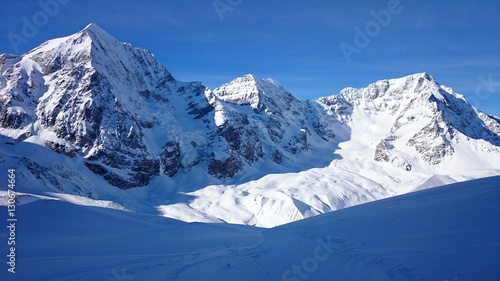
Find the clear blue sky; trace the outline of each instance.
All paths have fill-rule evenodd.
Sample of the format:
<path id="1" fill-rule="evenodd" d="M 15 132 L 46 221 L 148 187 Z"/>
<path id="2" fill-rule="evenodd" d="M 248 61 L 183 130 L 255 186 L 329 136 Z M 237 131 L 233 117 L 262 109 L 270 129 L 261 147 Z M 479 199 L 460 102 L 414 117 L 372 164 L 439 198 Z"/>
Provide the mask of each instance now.
<path id="1" fill-rule="evenodd" d="M 440 82 L 463 94 L 481 110 L 500 116 L 500 0 L 475 1 L 471 0 L 442 1 L 420 0 L 381 0 L 343 1 L 325 0 L 312 1 L 242 0 L 177 0 L 110 1 L 46 0 L 32 1 L 3 0 L 0 12 L 0 53 L 22 53 L 49 39 L 68 35 L 83 29 L 89 22 L 95 22 L 118 39 L 152 51 L 177 79 L 185 81 L 201 81 L 212 88 L 247 73 L 252 73 L 262 78 L 273 77 L 299 98 L 315 98 L 336 93 L 346 86 L 361 87 L 380 79 L 399 77 L 419 72 L 428 72 Z M 36 25 L 36 32 L 22 32 L 26 22 Z M 45 10 L 40 3 L 53 3 Z M 13 33 L 17 36 L 18 41 L 13 41 Z"/>

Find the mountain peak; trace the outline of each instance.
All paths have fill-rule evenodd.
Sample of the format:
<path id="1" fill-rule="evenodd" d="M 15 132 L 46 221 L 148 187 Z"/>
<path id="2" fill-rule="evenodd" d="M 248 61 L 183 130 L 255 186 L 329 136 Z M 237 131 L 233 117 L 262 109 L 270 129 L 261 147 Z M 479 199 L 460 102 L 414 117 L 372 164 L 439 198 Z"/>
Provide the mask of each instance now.
<path id="1" fill-rule="evenodd" d="M 214 90 L 214 92 L 218 97 L 227 102 L 238 104 L 249 104 L 253 107 L 257 106 L 259 102 L 259 90 L 257 86 L 258 84 L 258 79 L 255 75 L 251 74 L 247 74 L 240 77 L 234 79 L 229 82 L 222 85 Z"/>
<path id="2" fill-rule="evenodd" d="M 214 92 L 218 97 L 227 102 L 243 105 L 248 104 L 254 109 L 259 107 L 265 101 L 273 101 L 273 104 L 282 102 L 289 103 L 293 100 L 297 100 L 296 98 L 277 82 L 270 78 L 262 79 L 258 78 L 253 74 L 246 74 L 231 81 L 215 89 Z"/>
<path id="3" fill-rule="evenodd" d="M 90 23 L 82 30 L 86 30 L 103 31 L 96 23 Z"/>
<path id="4" fill-rule="evenodd" d="M 50 59 L 53 56 L 58 56 L 61 54 L 65 54 L 71 57 L 74 57 L 76 53 L 88 53 L 93 47 L 98 47 L 102 49 L 106 48 L 115 47 L 123 44 L 118 40 L 94 23 L 90 23 L 82 30 L 74 34 L 59 38 L 49 40 L 37 47 L 27 53 L 31 58 L 38 57 L 37 61 Z"/>
<path id="5" fill-rule="evenodd" d="M 255 75 L 251 73 L 247 74 L 246 74 L 238 78 L 235 79 L 244 79 L 256 81 L 260 79 Z"/>
<path id="6" fill-rule="evenodd" d="M 76 36 L 80 35 L 87 36 L 90 38 L 93 43 L 100 42 L 112 43 L 117 44 L 115 43 L 120 43 L 118 40 L 104 30 L 95 23 L 89 23 L 83 30 L 76 34 L 75 33 Z"/>
<path id="7" fill-rule="evenodd" d="M 409 84 L 418 83 L 422 84 L 423 83 L 429 82 L 433 84 L 438 84 L 438 83 L 435 78 L 431 75 L 425 72 L 420 72 L 422 73 L 417 73 L 404 76 L 399 78 L 387 79 L 382 80 L 374 83 L 372 84 L 387 83 L 397 85 Z"/>
<path id="8" fill-rule="evenodd" d="M 258 81 L 261 79 L 256 76 L 257 75 L 251 74 L 246 74 L 239 77 L 235 78 L 228 83 L 226 84 L 245 84 L 250 86 L 251 85 L 256 87 L 258 85 Z"/>
<path id="9" fill-rule="evenodd" d="M 258 89 L 256 90 L 261 90 L 266 87 L 272 86 L 280 88 L 283 88 L 277 81 L 271 78 L 266 78 L 262 79 L 258 77 L 254 74 L 249 73 L 241 76 L 234 79 L 228 83 L 226 84 L 232 84 L 236 83 L 241 84 L 246 84 L 253 85 Z"/>
<path id="10" fill-rule="evenodd" d="M 416 95 L 424 97 L 433 96 L 440 100 L 444 99 L 441 93 L 441 86 L 434 77 L 425 72 L 417 73 L 394 79 L 387 79 L 378 81 L 367 86 L 364 90 L 368 94 L 363 96 L 365 98 L 375 99 L 384 96 L 391 96 L 397 99 L 404 98 L 412 99 Z"/>
<path id="11" fill-rule="evenodd" d="M 435 81 L 435 78 L 426 72 L 420 72 L 422 73 L 417 73 L 410 75 L 409 75 L 404 78 L 423 78 L 430 81 Z"/>

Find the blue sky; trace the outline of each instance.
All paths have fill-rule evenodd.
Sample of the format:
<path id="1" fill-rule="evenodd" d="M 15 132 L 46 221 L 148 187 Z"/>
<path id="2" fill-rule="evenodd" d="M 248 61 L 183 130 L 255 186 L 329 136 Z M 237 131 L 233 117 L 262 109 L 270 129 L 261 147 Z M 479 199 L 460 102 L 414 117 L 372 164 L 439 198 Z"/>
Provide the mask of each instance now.
<path id="1" fill-rule="evenodd" d="M 500 15 L 500 0 L 475 1 L 471 0 L 441 1 L 381 0 L 342 1 L 322 0 L 315 1 L 237 0 L 185 0 L 102 1 L 52 0 L 26 1 L 4 0 L 0 13 L 0 53 L 22 53 L 49 39 L 69 35 L 82 29 L 93 21 L 118 39 L 152 51 L 177 79 L 185 81 L 201 81 L 212 89 L 243 74 L 252 73 L 262 78 L 272 77 L 299 98 L 308 99 L 337 93 L 344 87 L 363 87 L 376 80 L 399 77 L 419 72 L 426 72 L 434 76 L 440 83 L 451 87 L 463 94 L 482 111 L 500 116 Z M 36 32 L 22 32 L 27 21 L 35 26 Z"/>

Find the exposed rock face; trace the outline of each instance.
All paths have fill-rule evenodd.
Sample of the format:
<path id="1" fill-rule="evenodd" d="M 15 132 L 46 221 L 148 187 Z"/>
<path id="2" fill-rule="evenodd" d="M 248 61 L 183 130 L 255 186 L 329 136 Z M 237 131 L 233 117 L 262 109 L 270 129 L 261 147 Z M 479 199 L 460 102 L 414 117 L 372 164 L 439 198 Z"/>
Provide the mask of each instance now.
<path id="1" fill-rule="evenodd" d="M 160 156 L 161 162 L 161 166 L 163 173 L 171 177 L 174 176 L 181 167 L 180 155 L 181 155 L 180 151 L 180 147 L 178 143 L 174 141 L 169 141 L 163 146 L 161 155 Z"/>
<path id="2" fill-rule="evenodd" d="M 314 102 L 298 100 L 275 81 L 271 79 L 259 79 L 250 74 L 238 78 L 214 90 L 214 94 L 223 102 L 239 105 L 238 107 L 233 106 L 221 108 L 216 107 L 215 117 L 220 129 L 220 133 L 228 143 L 232 150 L 242 151 L 240 162 L 245 163 L 251 163 L 267 155 L 274 163 L 281 163 L 284 157 L 291 157 L 309 149 L 311 145 L 323 142 L 327 143 L 335 137 L 335 126 L 339 123 L 336 119 L 328 115 L 320 105 Z M 232 116 L 229 122 L 227 116 Z"/>
<path id="3" fill-rule="evenodd" d="M 390 162 L 395 166 L 408 170 L 412 169 L 411 160 L 406 155 L 411 151 L 416 152 L 419 157 L 430 165 L 436 165 L 456 153 L 453 144 L 459 142 L 461 138 L 483 140 L 490 144 L 487 149 L 494 149 L 500 145 L 500 140 L 498 132 L 499 126 L 498 120 L 474 109 L 461 95 L 455 93 L 452 89 L 439 85 L 431 75 L 423 73 L 413 75 L 398 79 L 380 81 L 361 89 L 346 88 L 339 95 L 318 99 L 319 103 L 323 104 L 329 114 L 347 123 L 352 122 L 353 112 L 361 112 L 366 118 L 371 119 L 383 137 L 374 147 L 374 161 Z"/>
<path id="4" fill-rule="evenodd" d="M 208 173 L 218 178 L 231 177 L 235 176 L 236 173 L 242 169 L 242 164 L 238 158 L 234 155 L 230 155 L 227 159 L 220 160 L 214 157 L 211 160 L 208 165 Z"/>
<path id="5" fill-rule="evenodd" d="M 86 167 L 113 185 L 125 189 L 147 185 L 153 177 L 161 174 L 173 177 L 179 173 L 188 173 L 195 167 L 202 165 L 210 175 L 217 178 L 233 177 L 245 167 L 268 157 L 277 163 L 282 163 L 283 158 L 291 158 L 310 147 L 309 139 L 326 143 L 334 137 L 334 119 L 323 112 L 321 107 L 310 102 L 298 100 L 272 79 L 261 80 L 251 75 L 241 77 L 212 91 L 199 82 L 180 83 L 149 52 L 118 41 L 93 23 L 81 31 L 68 37 L 48 41 L 22 56 L 0 55 L 0 125 L 5 135 L 20 141 L 33 141 L 71 157 L 83 158 Z"/>

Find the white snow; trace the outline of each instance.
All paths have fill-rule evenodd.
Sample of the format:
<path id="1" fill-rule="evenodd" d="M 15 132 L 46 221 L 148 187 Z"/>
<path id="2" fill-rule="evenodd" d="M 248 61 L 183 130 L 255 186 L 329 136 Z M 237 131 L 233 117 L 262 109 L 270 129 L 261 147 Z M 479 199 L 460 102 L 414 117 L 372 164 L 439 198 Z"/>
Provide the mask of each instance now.
<path id="1" fill-rule="evenodd" d="M 464 98 L 425 73 L 376 82 L 360 89 L 346 88 L 336 95 L 312 101 L 299 100 L 271 78 L 260 79 L 249 73 L 211 91 L 198 82 L 185 83 L 176 80 L 149 52 L 118 41 L 93 23 L 82 31 L 70 36 L 49 41 L 22 56 L 1 55 L 0 78 L 0 96 L 8 114 L 21 118 L 22 128 L 0 128 L 0 169 L 6 170 L 15 167 L 19 210 L 19 280 L 99 280 L 331 280 L 488 280 L 498 278 L 499 228 L 498 189 L 500 178 L 495 177 L 433 189 L 440 185 L 500 175 L 500 125 L 498 120 L 470 106 Z M 132 138 L 139 133 L 144 148 L 140 157 L 156 159 L 170 140 L 179 147 L 181 168 L 171 177 L 160 171 L 145 187 L 121 190 L 90 170 L 84 163 L 102 149 L 118 149 L 120 130 Z M 217 178 L 207 173 L 209 158 L 224 159 L 234 152 L 228 141 L 215 132 L 231 126 L 237 128 L 236 132 L 255 137 L 254 143 L 246 144 L 251 149 L 262 148 L 263 157 L 252 160 L 242 158 L 242 169 L 233 178 Z M 72 157 L 57 153 L 47 146 L 56 144 L 72 149 L 71 132 L 84 138 L 92 132 L 99 136 Z M 89 109 L 102 106 L 99 123 L 83 117 Z M 131 178 L 130 168 L 106 167 L 126 180 Z M 0 186 L 0 206 L 8 204 L 5 184 Z M 123 160 L 131 160 L 140 149 L 132 148 Z M 65 128 L 56 133 L 51 124 Z M 388 200 L 381 199 L 424 190 Z M 268 157 L 277 150 L 279 160 Z M 0 280 L 4 280 L 5 271 L 0 271 Z M 6 207 L 0 207 L 0 213 L 6 214 Z"/>
<path id="2" fill-rule="evenodd" d="M 270 227 L 351 206 L 413 191 L 465 180 L 500 174 L 500 149 L 483 140 L 472 139 L 459 132 L 455 134 L 453 142 L 454 154 L 445 158 L 438 165 L 431 165 L 422 160 L 421 155 L 412 147 L 406 145 L 422 127 L 434 119 L 434 109 L 428 101 L 429 95 L 417 95 L 412 89 L 423 88 L 429 89 L 429 93 L 438 92 L 439 86 L 428 74 L 423 73 L 396 79 L 380 81 L 361 89 L 346 89 L 339 94 L 353 105 L 352 112 L 343 120 L 350 131 L 348 136 L 337 135 L 338 147 L 330 157 L 334 158 L 328 166 L 322 168 L 304 169 L 297 173 L 269 174 L 250 182 L 239 182 L 233 185 L 218 185 L 210 186 L 188 193 L 194 198 L 189 201 L 160 206 L 159 209 L 164 216 L 181 220 L 207 222 L 216 218 L 224 222 Z M 389 162 L 378 162 L 373 159 L 376 146 L 383 139 L 387 139 L 393 159 Z M 404 169 L 411 162 L 411 172 Z M 436 140 L 429 137 L 429 146 Z M 394 124 L 398 124 L 398 128 L 394 129 Z"/>
<path id="3" fill-rule="evenodd" d="M 155 216 L 72 204 L 67 202 L 40 199 L 17 207 L 18 219 L 16 227 L 16 275 L 9 273 L 4 266 L 0 274 L 1 280 L 196 280 L 241 281 L 252 280 L 343 280 L 347 281 L 370 280 L 384 281 L 399 280 L 498 280 L 500 256 L 500 177 L 493 177 L 426 190 L 341 210 L 270 229 L 224 224 L 191 224 Z M 1 206 L 0 213 L 6 214 L 8 208 Z"/>

